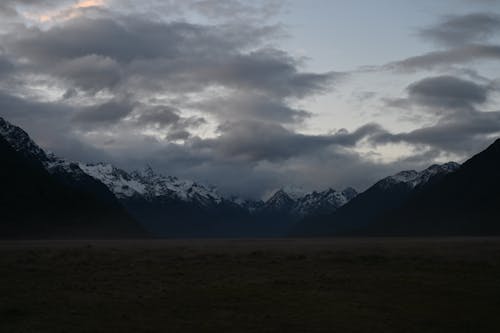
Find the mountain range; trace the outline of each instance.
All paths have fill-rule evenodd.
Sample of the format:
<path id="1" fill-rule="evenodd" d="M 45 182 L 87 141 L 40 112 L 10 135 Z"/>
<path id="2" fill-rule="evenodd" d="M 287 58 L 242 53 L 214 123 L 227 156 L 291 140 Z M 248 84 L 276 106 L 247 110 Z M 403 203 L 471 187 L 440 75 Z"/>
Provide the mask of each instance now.
<path id="1" fill-rule="evenodd" d="M 0 135 L 5 141 L 5 146 L 18 158 L 37 165 L 37 169 L 45 174 L 47 178 L 68 190 L 85 193 L 104 206 L 111 206 L 128 220 L 133 220 L 150 235 L 160 237 L 271 237 L 284 236 L 294 223 L 303 218 L 315 215 L 320 212 L 325 213 L 334 211 L 357 195 L 356 190 L 349 188 L 339 192 L 331 189 L 321 192 L 313 192 L 309 193 L 289 187 L 277 191 L 267 201 L 255 200 L 244 200 L 235 196 L 227 197 L 221 195 L 215 187 L 156 173 L 151 167 L 147 166 L 142 170 L 129 172 L 109 164 L 101 163 L 87 163 L 68 161 L 53 154 L 48 154 L 35 143 L 24 130 L 0 118 Z M 43 201 L 34 198 L 25 201 L 23 205 L 38 203 L 43 206 Z M 9 171 L 1 172 L 2 177 L 12 179 Z M 75 208 L 72 212 L 84 220 L 84 216 Z M 19 227 L 19 234 L 27 227 L 15 222 Z M 55 206 L 53 215 L 47 215 L 47 220 L 57 215 Z M 10 192 L 4 190 L 3 195 L 8 198 Z M 15 178 L 23 178 L 22 172 Z M 11 187 L 18 187 L 15 181 Z M 27 219 L 19 215 L 17 219 Z"/>
<path id="2" fill-rule="evenodd" d="M 127 171 L 109 164 L 75 162 L 47 153 L 34 142 L 25 131 L 0 118 L 0 153 L 2 157 L 0 176 L 3 186 L 0 196 L 2 219 L 0 238 L 83 238 L 164 237 L 256 237 L 364 235 L 416 235 L 495 234 L 499 229 L 495 218 L 499 216 L 499 194 L 500 140 L 462 165 L 452 162 L 441 165 L 434 165 L 422 171 L 404 171 L 379 181 L 361 194 L 351 187 L 341 191 L 331 190 L 308 192 L 288 186 L 278 190 L 266 200 L 248 200 L 220 194 L 216 187 L 157 173 L 149 165 L 138 171 Z"/>
<path id="3" fill-rule="evenodd" d="M 0 202 L 1 220 L 0 238 L 19 238 L 28 239 L 51 238 L 123 238 L 148 237 L 146 230 L 126 212 L 112 193 L 101 183 L 83 172 L 74 163 L 63 168 L 50 164 L 51 158 L 31 140 L 25 132 L 0 118 L 0 179 L 2 186 L 0 193 Z"/>
<path id="4" fill-rule="evenodd" d="M 294 227 L 290 234 L 296 236 L 421 236 L 500 235 L 500 150 L 500 138 L 482 152 L 474 156 L 463 164 L 449 163 L 440 166 L 435 165 L 419 173 L 405 172 L 383 179 L 331 214 L 306 218 Z"/>

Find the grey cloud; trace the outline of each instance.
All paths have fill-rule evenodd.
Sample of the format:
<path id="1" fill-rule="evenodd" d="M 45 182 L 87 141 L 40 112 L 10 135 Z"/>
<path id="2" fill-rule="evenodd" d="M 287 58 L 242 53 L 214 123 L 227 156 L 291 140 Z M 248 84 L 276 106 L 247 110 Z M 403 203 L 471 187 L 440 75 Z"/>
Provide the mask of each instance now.
<path id="1" fill-rule="evenodd" d="M 437 124 L 405 133 L 392 134 L 387 132 L 377 135 L 372 138 L 373 142 L 379 143 L 398 142 L 404 142 L 417 145 L 426 145 L 442 151 L 453 152 L 461 155 L 465 155 L 483 148 L 492 141 L 494 136 L 500 136 L 500 112 L 486 112 L 472 111 L 453 118 L 451 117 L 441 120 Z"/>
<path id="2" fill-rule="evenodd" d="M 148 108 L 140 113 L 137 120 L 142 123 L 151 124 L 156 124 L 164 126 L 167 126 L 178 122 L 181 118 L 179 115 L 179 110 L 175 108 L 167 106 L 160 106 L 156 107 L 152 107 Z"/>
<path id="3" fill-rule="evenodd" d="M 219 119 L 223 121 L 227 119 L 238 120 L 264 120 L 280 124 L 291 123 L 299 123 L 312 115 L 308 111 L 293 108 L 283 103 L 282 99 L 271 98 L 265 95 L 259 94 L 251 94 L 247 92 L 243 93 L 236 93 L 224 98 L 216 98 L 206 102 L 193 104 L 193 106 L 208 112 L 214 115 Z"/>
<path id="4" fill-rule="evenodd" d="M 160 59 L 149 61 L 136 61 L 130 65 L 130 73 L 137 87 L 147 87 L 151 90 L 163 90 L 167 89 L 175 92 L 196 91 L 202 91 L 209 86 L 220 86 L 241 92 L 267 94 L 278 98 L 293 97 L 298 98 L 313 94 L 322 93 L 331 87 L 335 80 L 344 75 L 340 73 L 321 73 L 321 74 L 299 72 L 297 62 L 285 53 L 274 49 L 261 49 L 248 53 L 240 53 L 229 50 L 226 54 L 209 56 L 210 50 L 201 58 L 195 55 L 187 55 L 183 57 L 172 59 Z"/>
<path id="5" fill-rule="evenodd" d="M 64 93 L 62 97 L 62 99 L 70 99 L 77 96 L 78 95 L 78 91 L 74 88 L 68 88 Z"/>
<path id="6" fill-rule="evenodd" d="M 278 13 L 281 9 L 283 5 L 283 1 L 279 0 L 255 1 L 251 3 L 247 1 L 233 0 L 199 0 L 190 2 L 189 7 L 203 14 L 208 17 L 215 18 L 223 18 L 227 19 L 230 18 L 234 20 L 243 19 L 249 19 L 260 20 L 265 19 Z"/>
<path id="7" fill-rule="evenodd" d="M 299 71 L 300 61 L 277 49 L 260 47 L 263 40 L 273 36 L 275 28 L 271 26 L 260 26 L 228 25 L 206 26 L 180 22 L 161 23 L 134 18 L 125 18 L 105 16 L 93 19 L 85 17 L 74 18 L 47 30 L 35 28 L 20 29 L 5 40 L 5 50 L 13 57 L 26 58 L 30 61 L 25 70 L 50 75 L 71 82 L 80 88 L 94 93 L 104 89 L 144 90 L 148 93 L 166 90 L 176 92 L 205 90 L 208 86 L 217 85 L 232 89 L 244 89 L 272 94 L 278 97 L 301 97 L 326 91 L 336 78 L 342 77 L 341 73 L 308 73 Z"/>
<path id="8" fill-rule="evenodd" d="M 60 101 L 43 103 L 12 96 L 0 91 L 0 112 L 29 130 L 41 144 L 69 158 L 87 160 L 103 159 L 115 162 L 126 168 L 143 166 L 145 160 L 165 173 L 220 185 L 224 191 L 250 196 L 258 196 L 286 183 L 305 185 L 308 189 L 353 185 L 361 189 L 376 179 L 400 170 L 427 164 L 444 150 L 464 154 L 472 152 L 498 131 L 498 112 L 481 112 L 476 109 L 486 100 L 489 91 L 486 85 L 451 77 L 430 78 L 410 85 L 405 102 L 418 107 L 447 109 L 435 125 L 405 133 L 392 133 L 377 124 L 368 124 L 353 131 L 341 130 L 332 134 L 314 135 L 298 133 L 297 129 L 301 122 L 314 115 L 294 105 L 297 99 L 325 92 L 345 73 L 309 73 L 302 70 L 302 60 L 272 46 L 283 29 L 262 21 L 275 10 L 264 1 L 246 2 L 235 0 L 188 0 L 183 1 L 154 1 L 156 6 L 165 6 L 182 11 L 189 8 L 204 16 L 210 24 L 195 24 L 180 20 L 168 20 L 170 14 L 150 11 L 152 1 L 129 3 L 146 11 L 143 16 L 125 8 L 124 1 L 108 2 L 121 9 L 81 11 L 79 17 L 48 25 L 44 29 L 18 27 L 15 34 L 0 37 L 5 58 L 0 57 L 0 70 L 19 74 L 17 79 L 26 90 L 19 89 L 20 95 L 29 96 L 31 81 L 25 78 L 42 77 L 63 96 Z M 500 59 L 500 48 L 492 45 L 471 44 L 408 59 L 388 65 L 386 69 L 413 71 L 489 59 Z M 418 151 L 410 158 L 389 164 L 376 163 L 356 153 L 354 149 L 365 143 L 380 145 L 405 142 Z M 219 129 L 210 139 L 198 137 L 195 129 L 207 122 Z M 490 34 L 484 29 L 471 35 L 469 41 L 485 41 Z M 101 103 L 104 97 L 110 102 Z M 460 112 L 448 111 L 459 108 Z"/>
<path id="9" fill-rule="evenodd" d="M 297 61 L 284 52 L 274 49 L 267 48 L 235 57 L 226 62 L 217 64 L 215 71 L 207 73 L 213 78 L 218 79 L 222 82 L 238 85 L 242 88 L 246 88 L 257 89 L 261 91 L 271 91 L 280 96 L 288 96 L 303 97 L 310 94 L 324 91 L 333 80 L 335 78 L 341 75 L 340 73 L 327 73 L 323 74 L 305 73 L 300 73 L 297 68 L 298 66 Z"/>
<path id="10" fill-rule="evenodd" d="M 191 134 L 186 130 L 180 129 L 176 129 L 176 130 L 169 132 L 166 137 L 169 141 L 186 140 L 190 138 L 191 136 Z"/>
<path id="11" fill-rule="evenodd" d="M 344 130 L 331 135 L 310 135 L 300 134 L 287 129 L 280 125 L 266 122 L 248 121 L 224 123 L 219 128 L 220 135 L 216 138 L 202 141 L 197 143 L 197 147 L 208 148 L 221 158 L 243 160 L 251 162 L 272 161 L 270 162 L 282 161 L 298 156 L 311 155 L 329 146 L 334 146 L 353 147 L 361 140 L 375 134 L 379 133 L 380 129 L 379 125 L 369 124 L 361 127 L 351 133 Z"/>
<path id="12" fill-rule="evenodd" d="M 469 63 L 488 60 L 498 61 L 500 58 L 500 45 L 487 43 L 494 37 L 500 36 L 500 14 L 483 12 L 485 13 L 474 13 L 458 16 L 447 16 L 439 23 L 420 30 L 419 35 L 423 38 L 434 42 L 445 47 L 445 49 L 431 52 L 387 64 L 382 68 L 388 70 L 407 71 L 411 72 L 421 70 L 432 70 L 441 67 L 449 67 L 453 65 Z"/>
<path id="13" fill-rule="evenodd" d="M 66 21 L 47 30 L 42 30 L 36 27 L 20 29 L 15 36 L 10 36 L 7 41 L 7 48 L 18 54 L 22 54 L 33 61 L 45 63 L 52 63 L 67 59 L 73 59 L 93 55 L 108 57 L 120 62 L 129 62 L 136 59 L 174 58 L 193 55 L 204 56 L 206 51 L 210 51 L 209 57 L 220 53 L 224 54 L 228 51 L 234 51 L 259 42 L 262 37 L 272 32 L 272 27 L 251 28 L 240 26 L 205 26 L 183 22 L 162 23 L 129 17 L 124 18 L 104 16 L 99 18 L 78 17 Z"/>
<path id="14" fill-rule="evenodd" d="M 13 72 L 15 68 L 14 64 L 4 55 L 2 53 L 0 48 L 0 75 L 4 76 L 9 74 Z"/>
<path id="15" fill-rule="evenodd" d="M 181 111 L 174 107 L 164 105 L 152 106 L 141 105 L 136 108 L 134 120 L 140 125 L 142 125 L 166 132 L 165 138 L 168 140 L 185 140 L 191 137 L 191 133 L 187 130 L 197 128 L 202 125 L 206 124 L 206 120 L 202 117 L 197 117 L 193 116 L 189 117 L 181 117 Z"/>
<path id="16" fill-rule="evenodd" d="M 56 103 L 42 102 L 38 102 L 12 95 L 0 90 L 0 115 L 7 118 L 7 120 L 11 119 L 17 121 L 32 120 L 33 124 L 40 120 L 42 122 L 46 120 L 53 121 L 58 119 L 62 122 L 64 122 L 70 114 L 74 113 L 74 108 L 69 106 Z"/>
<path id="17" fill-rule="evenodd" d="M 437 76 L 423 79 L 412 84 L 407 88 L 408 94 L 407 98 L 389 101 L 389 105 L 404 108 L 415 106 L 414 112 L 430 112 L 439 114 L 438 121 L 434 125 L 427 126 L 408 132 L 394 134 L 386 131 L 382 131 L 370 137 L 371 143 L 382 144 L 390 142 L 403 142 L 415 145 L 424 145 L 436 149 L 463 155 L 480 149 L 494 137 L 500 135 L 500 111 L 480 111 L 478 108 L 487 102 L 490 94 L 495 89 L 491 83 L 485 85 L 451 76 Z"/>
<path id="18" fill-rule="evenodd" d="M 150 161 L 152 166 L 171 174 L 204 182 L 208 181 L 215 184 L 225 193 L 236 194 L 245 197 L 262 197 L 285 184 L 295 184 L 307 190 L 325 189 L 333 186 L 338 189 L 351 185 L 362 191 L 376 180 L 404 169 L 423 168 L 428 166 L 429 158 L 435 157 L 436 152 L 431 156 L 426 152 L 407 160 L 405 159 L 391 163 L 376 163 L 352 151 L 349 146 L 361 137 L 368 138 L 362 134 L 369 129 L 363 129 L 356 134 L 345 131 L 338 132 L 338 137 L 329 139 L 332 144 L 327 144 L 321 139 L 319 145 L 309 142 L 304 149 L 300 145 L 304 142 L 318 140 L 309 136 L 297 137 L 291 132 L 278 134 L 262 131 L 257 133 L 271 139 L 278 136 L 282 139 L 273 142 L 281 158 L 268 157 L 266 152 L 270 152 L 266 147 L 252 146 L 252 152 L 241 150 L 249 146 L 220 151 L 229 139 L 222 137 L 210 140 L 192 139 L 185 145 L 172 144 L 147 152 L 143 150 L 134 153 L 138 160 L 133 163 L 137 167 L 141 167 L 144 159 Z M 280 143 L 301 144 L 293 150 Z M 373 136 L 382 129 L 376 125 L 370 125 L 373 129 Z M 246 155 L 228 155 L 236 151 Z M 122 162 L 130 167 L 130 160 Z"/>
<path id="19" fill-rule="evenodd" d="M 277 15 L 285 6 L 289 0 L 256 0 L 252 1 L 234 0 L 143 0 L 139 2 L 132 0 L 111 0 L 113 6 L 122 12 L 127 13 L 140 13 L 147 16 L 156 18 L 158 16 L 172 18 L 184 17 L 189 14 L 194 14 L 219 23 L 224 22 L 234 22 L 251 21 L 256 23 L 263 22 Z"/>
<path id="20" fill-rule="evenodd" d="M 52 74 L 71 82 L 75 86 L 89 92 L 95 93 L 107 88 L 111 89 L 119 84 L 122 78 L 121 68 L 113 59 L 95 55 L 90 55 L 68 60 L 62 60 L 52 68 Z"/>
<path id="21" fill-rule="evenodd" d="M 0 14 L 8 15 L 9 16 L 14 16 L 19 15 L 17 11 L 16 6 L 20 6 L 39 7 L 52 6 L 66 2 L 66 0 L 3 0 L 0 4 Z"/>
<path id="22" fill-rule="evenodd" d="M 476 62 L 482 60 L 500 60 L 500 46 L 492 45 L 487 45 L 473 44 L 461 47 L 440 51 L 436 51 L 390 63 L 382 67 L 383 69 L 407 72 L 414 72 L 420 70 L 431 70 L 440 67 L 448 67 L 452 65 Z"/>
<path id="23" fill-rule="evenodd" d="M 70 124 L 72 115 L 76 114 L 79 110 L 74 107 L 65 104 L 48 102 L 39 102 L 10 95 L 0 91 L 0 115 L 9 121 L 21 127 L 28 132 L 31 137 L 39 144 L 43 147 L 51 151 L 57 152 L 62 157 L 79 161 L 104 161 L 109 160 L 109 155 L 100 149 L 82 141 L 75 133 L 75 129 Z"/>
<path id="24" fill-rule="evenodd" d="M 125 100 L 115 100 L 85 108 L 77 113 L 73 118 L 73 121 L 81 124 L 100 125 L 116 124 L 132 112 L 136 104 L 128 100 L 124 99 Z"/>
<path id="25" fill-rule="evenodd" d="M 436 25 L 426 28 L 420 31 L 420 35 L 424 38 L 429 39 L 438 43 L 453 46 L 485 41 L 492 37 L 500 32 L 500 15 L 489 13 L 475 13 L 459 16 L 448 16 L 441 22 Z"/>
<path id="26" fill-rule="evenodd" d="M 476 105 L 482 104 L 486 102 L 490 88 L 487 86 L 474 83 L 476 82 L 465 80 L 451 76 L 437 76 L 423 79 L 410 85 L 407 89 L 409 94 L 409 99 L 415 103 L 422 105 L 431 107 L 451 109 L 456 108 L 472 108 Z"/>

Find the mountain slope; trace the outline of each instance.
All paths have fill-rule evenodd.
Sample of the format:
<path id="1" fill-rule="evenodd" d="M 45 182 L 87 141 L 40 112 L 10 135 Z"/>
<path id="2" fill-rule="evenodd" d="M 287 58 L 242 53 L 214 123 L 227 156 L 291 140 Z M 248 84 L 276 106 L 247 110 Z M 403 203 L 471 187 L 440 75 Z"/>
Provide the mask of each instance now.
<path id="1" fill-rule="evenodd" d="M 152 168 L 148 167 L 141 171 L 128 172 L 108 164 L 91 164 L 79 163 L 79 168 L 96 180 L 104 184 L 127 210 L 133 216 L 149 231 L 156 236 L 173 238 L 188 237 L 238 237 L 253 235 L 250 213 L 246 208 L 222 197 L 215 188 L 205 186 L 189 180 L 181 180 L 175 177 L 161 175 L 154 172 Z"/>
<path id="2" fill-rule="evenodd" d="M 485 150 L 465 162 L 457 172 L 451 173 L 439 182 L 427 188 L 413 197 L 399 209 L 374 225 L 369 231 L 373 233 L 381 233 L 427 235 L 500 235 L 500 138 Z"/>
<path id="3" fill-rule="evenodd" d="M 376 221 L 402 205 L 412 196 L 438 181 L 448 174 L 453 172 L 459 168 L 458 164 L 451 162 L 441 165 L 434 165 L 420 172 L 412 170 L 408 171 L 403 171 L 395 175 L 382 179 L 367 190 L 356 197 L 333 213 L 304 219 L 293 230 L 291 234 L 301 236 L 344 235 L 363 233 Z"/>
<path id="4" fill-rule="evenodd" d="M 262 230 L 266 230 L 267 236 L 278 237 L 286 236 L 299 220 L 306 218 L 312 218 L 318 215 L 332 213 L 351 200 L 358 194 L 353 188 L 348 188 L 340 192 L 330 189 L 320 192 L 315 191 L 308 193 L 304 191 L 289 187 L 287 187 L 277 191 L 266 201 L 257 206 L 251 213 L 257 224 L 260 224 Z"/>
<path id="5" fill-rule="evenodd" d="M 73 178 L 63 179 L 62 173 L 57 175 L 48 171 L 46 164 L 49 159 L 45 152 L 34 143 L 25 132 L 0 118 L 0 155 L 2 159 L 0 166 L 0 180 L 2 187 L 0 194 L 0 209 L 1 213 L 0 228 L 0 238 L 89 238 L 143 237 L 147 235 L 141 226 L 130 217 L 103 185 L 89 178 L 84 174 L 80 176 L 90 182 L 85 186 L 73 183 Z M 94 195 L 94 191 L 101 191 L 101 198 Z"/>

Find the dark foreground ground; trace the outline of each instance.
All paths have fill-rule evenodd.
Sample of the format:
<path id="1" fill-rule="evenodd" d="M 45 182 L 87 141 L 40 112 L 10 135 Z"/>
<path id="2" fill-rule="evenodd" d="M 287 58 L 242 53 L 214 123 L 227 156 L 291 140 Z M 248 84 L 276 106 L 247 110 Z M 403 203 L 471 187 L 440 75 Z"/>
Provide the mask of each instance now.
<path id="1" fill-rule="evenodd" d="M 277 332 L 500 332 L 500 239 L 471 239 L 340 239 L 318 240 L 193 241 L 138 241 L 0 242 L 0 332 Z"/>

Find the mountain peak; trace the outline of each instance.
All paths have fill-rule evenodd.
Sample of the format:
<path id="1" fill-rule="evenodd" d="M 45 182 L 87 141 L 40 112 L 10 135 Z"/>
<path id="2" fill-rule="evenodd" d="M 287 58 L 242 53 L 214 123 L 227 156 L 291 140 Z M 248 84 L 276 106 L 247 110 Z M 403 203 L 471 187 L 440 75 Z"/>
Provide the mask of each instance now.
<path id="1" fill-rule="evenodd" d="M 432 165 L 424 170 L 418 172 L 414 170 L 408 170 L 400 172 L 392 176 L 387 177 L 377 183 L 380 186 L 387 188 L 395 184 L 404 184 L 412 188 L 422 185 L 426 184 L 430 179 L 432 177 L 439 174 L 447 174 L 455 171 L 460 168 L 460 164 L 453 162 L 449 162 L 442 165 L 436 164 Z"/>
<path id="2" fill-rule="evenodd" d="M 33 157 L 43 163 L 45 163 L 47 159 L 46 153 L 35 143 L 31 139 L 27 133 L 22 129 L 12 124 L 1 117 L 0 118 L 0 134 L 14 149 L 16 151 L 20 153 L 24 156 L 29 158 Z"/>
<path id="3" fill-rule="evenodd" d="M 307 193 L 303 188 L 296 186 L 292 185 L 288 185 L 280 189 L 278 192 L 280 191 L 284 193 L 294 200 L 297 200 L 305 196 Z"/>
<path id="4" fill-rule="evenodd" d="M 349 201 L 354 198 L 354 197 L 358 195 L 358 193 L 355 189 L 351 187 L 347 187 L 341 192 L 344 197 Z"/>

